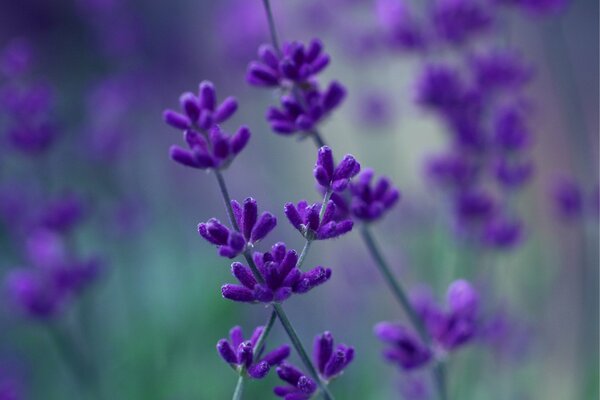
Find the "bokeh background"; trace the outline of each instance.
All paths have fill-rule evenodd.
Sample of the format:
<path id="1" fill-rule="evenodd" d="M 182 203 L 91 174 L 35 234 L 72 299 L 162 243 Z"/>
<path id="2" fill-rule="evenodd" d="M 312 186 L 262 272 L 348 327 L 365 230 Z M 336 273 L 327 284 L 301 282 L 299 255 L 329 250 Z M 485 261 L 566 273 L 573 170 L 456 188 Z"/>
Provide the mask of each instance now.
<path id="1" fill-rule="evenodd" d="M 317 202 L 312 173 L 316 153 L 313 143 L 274 135 L 263 116 L 268 105 L 275 101 L 275 94 L 249 86 L 244 79 L 247 63 L 254 59 L 258 45 L 270 40 L 261 0 L 188 1 L 93 0 L 47 1 L 25 0 L 0 3 L 0 46 L 4 68 L 0 86 L 38 87 L 44 122 L 50 123 L 47 146 L 22 151 L 9 135 L 11 91 L 3 91 L 3 107 L 0 111 L 0 278 L 5 284 L 11 272 L 28 264 L 25 254 L 31 233 L 25 220 L 67 194 L 81 198 L 83 219 L 67 236 L 68 248 L 80 257 L 100 257 L 94 281 L 49 318 L 25 316 L 4 288 L 0 303 L 0 399 L 228 399 L 237 377 L 215 352 L 215 344 L 236 323 L 249 331 L 267 318 L 264 306 L 243 306 L 220 297 L 220 285 L 231 280 L 227 262 L 196 234 L 196 224 L 213 216 L 226 220 L 213 176 L 169 161 L 168 146 L 180 142 L 180 134 L 162 123 L 162 109 L 176 106 L 179 93 L 195 89 L 201 80 L 212 79 L 220 96 L 237 95 L 241 107 L 227 128 L 247 123 L 254 134 L 249 145 L 225 173 L 234 199 L 252 196 L 280 218 L 273 237 L 300 248 L 303 239 L 284 221 L 283 203 L 304 198 Z M 464 277 L 478 282 L 486 276 L 486 298 L 507 321 L 507 333 L 494 341 L 481 340 L 453 355 L 448 365 L 451 399 L 598 399 L 598 213 L 593 197 L 598 185 L 598 1 L 573 0 L 547 15 L 503 9 L 501 26 L 486 38 L 487 43 L 517 47 L 535 69 L 535 77 L 527 89 L 530 126 L 536 140 L 531 152 L 535 165 L 534 178 L 514 199 L 525 223 L 525 242 L 513 251 L 473 251 L 455 238 L 443 199 L 423 173 L 423 160 L 445 146 L 444 125 L 415 104 L 415 83 L 424 59 L 383 45 L 375 3 L 367 0 L 305 1 L 272 1 L 278 30 L 283 39 L 322 39 L 333 60 L 323 79 L 338 79 L 348 88 L 348 99 L 320 130 L 337 154 L 353 153 L 359 161 L 390 177 L 402 192 L 402 201 L 374 231 L 406 286 L 427 282 L 441 298 L 451 280 Z M 338 240 L 314 244 L 307 264 L 330 266 L 335 277 L 322 289 L 290 299 L 287 309 L 305 343 L 324 330 L 332 330 L 337 339 L 356 346 L 356 361 L 332 388 L 338 399 L 401 399 L 411 381 L 380 358 L 381 347 L 371 330 L 378 321 L 404 319 L 355 232 Z M 552 191 L 558 179 L 573 181 L 584 196 L 583 211 L 564 216 Z M 273 373 L 267 379 L 247 385 L 247 399 L 268 399 L 277 379 Z M 286 335 L 277 323 L 269 343 L 285 343 Z M 84 355 L 85 368 L 72 365 L 73 351 Z M 15 63 L 31 66 L 17 76 L 8 68 Z M 98 396 L 89 395 L 89 374 Z"/>

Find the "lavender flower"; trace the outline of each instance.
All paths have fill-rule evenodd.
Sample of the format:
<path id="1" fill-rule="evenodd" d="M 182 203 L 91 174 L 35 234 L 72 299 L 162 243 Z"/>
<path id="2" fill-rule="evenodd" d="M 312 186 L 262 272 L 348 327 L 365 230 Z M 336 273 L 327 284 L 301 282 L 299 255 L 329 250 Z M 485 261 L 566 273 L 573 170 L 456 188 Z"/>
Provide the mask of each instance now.
<path id="1" fill-rule="evenodd" d="M 484 244 L 496 248 L 502 249 L 511 248 L 519 244 L 523 238 L 523 227 L 521 222 L 517 220 L 505 218 L 499 216 L 491 219 L 484 227 L 483 240 Z"/>
<path id="2" fill-rule="evenodd" d="M 356 161 L 352 155 L 346 155 L 337 166 L 334 165 L 333 152 L 328 146 L 324 146 L 319 149 L 315 167 L 313 174 L 318 184 L 324 188 L 336 192 L 342 192 L 348 187 L 350 180 L 360 172 L 360 164 Z"/>
<path id="3" fill-rule="evenodd" d="M 393 187 L 391 181 L 385 177 L 381 177 L 374 183 L 372 183 L 374 174 L 373 170 L 369 169 L 365 169 L 350 185 L 350 191 L 351 195 L 350 208 L 352 215 L 356 218 L 365 222 L 372 222 L 380 218 L 396 204 L 400 198 L 400 193 L 397 188 Z"/>
<path id="4" fill-rule="evenodd" d="M 241 232 L 234 231 L 228 228 L 215 218 L 211 218 L 208 222 L 198 224 L 198 233 L 207 241 L 218 246 L 218 251 L 221 256 L 229 258 L 234 258 L 246 249 L 247 244 L 252 246 L 264 238 L 275 228 L 277 221 L 275 217 L 269 212 L 264 212 L 258 217 L 258 208 L 256 200 L 252 198 L 246 198 L 242 206 L 237 201 L 232 200 L 231 204 L 236 222 Z"/>
<path id="5" fill-rule="evenodd" d="M 290 135 L 296 132 L 310 132 L 336 108 L 339 106 L 346 96 L 346 90 L 339 82 L 333 81 L 329 85 L 325 91 L 320 90 L 316 83 L 311 84 L 302 91 L 297 91 L 291 95 L 286 95 L 281 97 L 281 108 L 270 107 L 267 112 L 266 117 L 273 131 L 279 134 L 286 135 Z"/>
<path id="6" fill-rule="evenodd" d="M 202 81 L 199 86 L 199 92 L 197 96 L 194 93 L 188 92 L 182 94 L 179 99 L 183 114 L 169 109 L 165 110 L 163 114 L 164 121 L 168 124 L 177 129 L 184 130 L 192 129 L 201 130 L 208 130 L 215 124 L 220 124 L 230 118 L 237 111 L 237 100 L 233 97 L 226 98 L 221 104 L 217 105 L 216 91 L 212 82 L 206 81 Z"/>
<path id="7" fill-rule="evenodd" d="M 284 43 L 280 54 L 270 45 L 264 45 L 260 46 L 258 53 L 260 61 L 254 61 L 250 63 L 246 77 L 247 81 L 252 85 L 270 87 L 285 86 L 289 82 L 294 83 L 303 84 L 323 70 L 328 65 L 330 60 L 329 55 L 323 52 L 323 44 L 318 39 L 314 39 L 306 46 L 299 42 L 288 42 Z"/>
<path id="8" fill-rule="evenodd" d="M 289 384 L 289 386 L 278 386 L 274 388 L 274 392 L 278 397 L 282 397 L 286 400 L 309 400 L 316 391 L 317 389 L 317 383 L 311 378 L 307 376 L 300 370 L 292 365 L 283 362 L 277 369 L 277 373 L 280 379 Z"/>
<path id="9" fill-rule="evenodd" d="M 260 302 L 267 303 L 284 301 L 294 293 L 298 294 L 305 293 L 317 286 L 326 282 L 331 276 L 331 270 L 320 266 L 306 272 L 302 272 L 297 268 L 298 256 L 294 250 L 287 250 L 285 244 L 280 242 L 272 246 L 271 251 L 263 253 L 254 252 L 253 259 L 264 282 L 259 283 L 249 267 L 237 262 L 232 264 L 232 274 L 242 285 L 226 284 L 222 286 L 222 294 L 224 298 L 239 302 Z"/>
<path id="10" fill-rule="evenodd" d="M 188 145 L 189 149 L 184 149 L 175 145 L 170 148 L 170 157 L 176 162 L 189 167 L 201 169 L 225 169 L 233 160 L 245 147 L 249 140 L 251 134 L 248 128 L 244 126 L 240 127 L 234 135 L 228 135 L 222 131 L 219 126 L 213 125 L 209 133 L 204 135 L 194 130 L 186 130 L 184 133 L 184 138 Z"/>
<path id="11" fill-rule="evenodd" d="M 494 111 L 495 114 L 493 123 L 494 127 L 494 143 L 500 151 L 509 152 L 513 152 L 523 150 L 529 147 L 532 141 L 531 133 L 526 124 L 522 111 L 513 106 L 500 108 Z"/>
<path id="12" fill-rule="evenodd" d="M 418 103 L 425 107 L 447 114 L 453 113 L 455 109 L 461 105 L 465 96 L 466 88 L 459 73 L 455 68 L 442 64 L 427 64 L 417 82 L 417 94 L 416 99 Z"/>
<path id="13" fill-rule="evenodd" d="M 403 326 L 386 322 L 380 322 L 374 327 L 374 332 L 377 337 L 384 342 L 390 345 L 384 352 L 383 357 L 390 362 L 396 363 L 404 370 L 410 370 L 418 368 L 426 364 L 432 357 L 432 353 L 421 341 L 415 334 Z"/>
<path id="14" fill-rule="evenodd" d="M 244 341 L 241 327 L 236 326 L 229 331 L 230 340 L 222 339 L 217 343 L 217 350 L 222 359 L 228 363 L 241 374 L 247 372 L 248 376 L 255 379 L 262 379 L 267 375 L 272 367 L 281 364 L 290 354 L 290 347 L 286 345 L 281 346 L 261 357 L 262 348 L 257 350 L 256 344 L 264 330 L 264 326 L 260 326 L 255 329 L 249 341 Z"/>
<path id="15" fill-rule="evenodd" d="M 434 4 L 433 19 L 438 36 L 444 40 L 452 44 L 459 45 L 464 43 L 468 40 L 486 31 L 490 26 L 492 21 L 492 17 L 480 2 L 473 0 L 436 0 Z"/>
<path id="16" fill-rule="evenodd" d="M 316 367 L 321 378 L 328 382 L 340 375 L 343 371 L 354 359 L 354 348 L 341 344 L 334 348 L 334 339 L 330 332 L 325 332 L 315 337 L 313 352 L 313 362 Z M 283 363 L 278 367 L 277 372 L 279 377 L 289 385 L 274 387 L 274 392 L 277 396 L 282 397 L 286 400 L 307 400 L 311 398 L 317 388 L 316 382 L 307 376 L 299 369 L 291 364 Z"/>
<path id="17" fill-rule="evenodd" d="M 339 344 L 334 350 L 334 340 L 332 334 L 327 331 L 322 334 L 315 337 L 313 351 L 313 360 L 322 378 L 328 381 L 338 376 L 354 359 L 354 348 L 341 344 Z"/>
<path id="18" fill-rule="evenodd" d="M 335 220 L 335 217 L 338 213 L 337 207 L 334 202 L 330 200 L 327 204 L 322 219 L 318 218 L 322 207 L 322 203 L 316 203 L 310 206 L 307 201 L 303 200 L 296 205 L 289 203 L 285 203 L 285 213 L 292 225 L 308 240 L 323 240 L 338 237 L 350 231 L 354 225 L 351 219 Z"/>
<path id="19" fill-rule="evenodd" d="M 456 151 L 451 153 L 446 153 L 430 157 L 426 163 L 426 173 L 429 178 L 438 185 L 444 187 L 451 189 L 456 189 L 463 188 L 473 183 L 476 179 L 478 170 L 477 166 L 464 155 Z"/>
<path id="20" fill-rule="evenodd" d="M 494 165 L 494 171 L 496 179 L 504 188 L 509 189 L 519 188 L 525 184 L 531 177 L 533 173 L 533 164 L 531 161 L 511 160 L 507 158 L 499 158 Z"/>
<path id="21" fill-rule="evenodd" d="M 574 219 L 582 215 L 584 208 L 584 196 L 581 187 L 573 180 L 566 178 L 562 178 L 556 181 L 552 189 L 552 196 L 557 214 L 564 219 Z"/>
<path id="22" fill-rule="evenodd" d="M 407 51 L 414 51 L 423 50 L 427 44 L 424 30 L 414 17 L 408 8 L 406 2 L 393 0 L 379 0 L 376 4 L 376 8 L 378 19 L 384 30 L 386 38 L 392 47 Z"/>
<path id="23" fill-rule="evenodd" d="M 470 62 L 476 83 L 484 92 L 489 93 L 498 90 L 517 90 L 521 88 L 533 78 L 533 71 L 531 67 L 525 65 L 520 55 L 514 51 L 500 50 L 493 50 L 489 52 L 472 56 Z"/>

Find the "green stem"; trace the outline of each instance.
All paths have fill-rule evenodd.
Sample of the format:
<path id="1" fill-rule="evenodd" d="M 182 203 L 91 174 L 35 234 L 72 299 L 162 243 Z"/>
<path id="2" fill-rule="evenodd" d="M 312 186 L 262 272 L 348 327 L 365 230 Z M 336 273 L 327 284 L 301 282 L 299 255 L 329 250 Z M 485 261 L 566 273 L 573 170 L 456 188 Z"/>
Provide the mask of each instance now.
<path id="1" fill-rule="evenodd" d="M 417 314 L 409 300 L 399 281 L 394 276 L 389 266 L 369 229 L 368 225 L 362 225 L 361 230 L 360 228 L 361 235 L 375 263 L 389 287 L 416 329 L 419 333 L 421 337 L 426 343 L 430 343 L 430 338 L 421 319 Z"/>
<path id="2" fill-rule="evenodd" d="M 264 343 L 269 335 L 272 328 L 277 317 L 277 313 L 274 311 L 272 311 L 266 324 L 254 347 L 254 357 L 256 358 L 260 357 Z"/>
<path id="3" fill-rule="evenodd" d="M 438 388 L 439 396 L 439 400 L 448 400 L 447 394 L 446 379 L 446 371 L 444 362 L 439 362 L 434 368 L 434 377 Z"/>
<path id="4" fill-rule="evenodd" d="M 231 198 L 228 191 L 225 181 L 221 172 L 217 169 L 215 169 L 214 172 L 217 179 L 218 183 L 221 193 L 231 225 L 235 230 L 239 232 L 240 230 L 234 215 L 232 206 L 231 205 Z"/>
<path id="5" fill-rule="evenodd" d="M 272 43 L 275 49 L 280 56 L 281 52 L 277 35 L 273 16 L 271 6 L 269 0 L 263 0 L 263 3 L 267 17 Z"/>
<path id="6" fill-rule="evenodd" d="M 323 139 L 319 132 L 315 129 L 316 130 L 312 130 L 310 133 L 314 141 L 317 148 L 320 148 L 326 145 L 326 144 Z"/>
<path id="7" fill-rule="evenodd" d="M 309 357 L 296 332 L 280 304 L 274 303 L 273 307 L 277 314 L 292 343 L 310 374 L 315 380 L 319 386 L 325 399 L 330 400 L 334 399 L 327 386 L 320 378 L 317 371 Z"/>
<path id="8" fill-rule="evenodd" d="M 245 379 L 244 375 L 240 375 L 237 382 L 234 393 L 233 394 L 232 400 L 241 400 L 242 398 Z"/>
<path id="9" fill-rule="evenodd" d="M 308 239 L 307 239 L 305 243 L 296 265 L 297 268 L 300 269 L 304 262 L 310 248 L 313 241 Z"/>

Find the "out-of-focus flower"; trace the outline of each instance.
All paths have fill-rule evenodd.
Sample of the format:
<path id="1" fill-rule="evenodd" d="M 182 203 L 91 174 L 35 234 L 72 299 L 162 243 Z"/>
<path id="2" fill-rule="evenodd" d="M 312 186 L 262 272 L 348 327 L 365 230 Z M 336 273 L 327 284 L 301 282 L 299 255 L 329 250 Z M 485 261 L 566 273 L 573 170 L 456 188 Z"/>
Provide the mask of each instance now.
<path id="1" fill-rule="evenodd" d="M 584 196 L 581 187 L 573 180 L 566 178 L 561 178 L 555 182 L 552 191 L 552 196 L 557 214 L 563 218 L 568 219 L 574 219 L 581 216 L 584 210 Z"/>
<path id="2" fill-rule="evenodd" d="M 228 363 L 240 373 L 247 372 L 248 376 L 255 379 L 262 379 L 268 374 L 271 368 L 283 362 L 290 355 L 290 346 L 284 345 L 279 347 L 259 358 L 262 349 L 255 348 L 256 344 L 264 330 L 264 326 L 257 327 L 249 340 L 244 341 L 243 334 L 241 327 L 235 326 L 230 330 L 229 334 L 230 340 L 222 339 L 217 343 L 217 350 L 222 359 Z"/>
<path id="3" fill-rule="evenodd" d="M 344 370 L 354 359 L 354 348 L 341 344 L 334 348 L 334 340 L 332 334 L 327 331 L 322 334 L 315 337 L 313 349 L 313 359 L 319 373 L 324 380 L 329 381 L 341 374 Z"/>
<path id="4" fill-rule="evenodd" d="M 384 213 L 390 210 L 400 199 L 400 193 L 398 189 L 393 186 L 390 180 L 386 177 L 381 177 L 375 182 L 373 182 L 374 172 L 372 169 L 365 169 L 350 185 L 350 191 L 351 195 L 350 208 L 352 215 L 356 218 L 365 222 L 372 222 L 382 217 Z"/>
<path id="5" fill-rule="evenodd" d="M 374 329 L 375 335 L 381 340 L 389 345 L 383 353 L 384 358 L 390 362 L 397 363 L 403 370 L 410 370 L 418 368 L 426 364 L 432 357 L 432 353 L 413 332 L 401 325 L 387 322 L 379 322 Z"/>
<path id="6" fill-rule="evenodd" d="M 468 40 L 485 32 L 491 26 L 492 20 L 492 16 L 483 4 L 476 0 L 436 0 L 434 4 L 433 13 L 433 20 L 438 36 L 442 39 L 450 43 L 458 45 L 463 44 Z"/>
<path id="7" fill-rule="evenodd" d="M 493 218 L 485 225 L 483 233 L 483 243 L 488 246 L 499 249 L 504 249 L 511 248 L 519 244 L 523 239 L 523 226 L 521 221 L 500 216 L 498 216 Z"/>
<path id="8" fill-rule="evenodd" d="M 475 81 L 484 93 L 491 93 L 497 90 L 517 90 L 530 81 L 533 75 L 533 69 L 529 66 L 525 65 L 520 54 L 513 51 L 495 49 L 485 53 L 479 53 L 472 56 L 470 62 L 473 72 Z"/>
<path id="9" fill-rule="evenodd" d="M 392 46 L 407 51 L 412 51 L 425 49 L 426 43 L 425 31 L 411 13 L 405 1 L 401 0 L 378 0 L 376 3 L 377 16 L 382 27 L 387 40 Z"/>
<path id="10" fill-rule="evenodd" d="M 281 397 L 287 400 L 309 400 L 316 391 L 317 389 L 317 383 L 311 378 L 305 375 L 301 370 L 290 364 L 282 363 L 277 369 L 277 373 L 280 379 L 286 382 L 290 386 L 278 386 L 273 389 L 276 396 Z"/>
<path id="11" fill-rule="evenodd" d="M 326 282 L 331 276 L 331 270 L 320 266 L 314 268 L 306 272 L 302 272 L 297 266 L 298 256 L 294 250 L 287 250 L 284 243 L 276 243 L 269 252 L 262 253 L 254 252 L 253 259 L 264 282 L 259 284 L 249 268 L 240 263 L 232 263 L 232 274 L 242 285 L 227 284 L 222 287 L 222 296 L 228 299 L 240 302 L 281 302 L 287 299 L 294 293 L 300 294 L 305 293 L 317 286 Z"/>
<path id="12" fill-rule="evenodd" d="M 32 67 L 34 56 L 34 52 L 31 44 L 26 38 L 15 38 L 8 43 L 0 53 L 0 72 L 9 78 L 13 78 L 29 72 Z"/>

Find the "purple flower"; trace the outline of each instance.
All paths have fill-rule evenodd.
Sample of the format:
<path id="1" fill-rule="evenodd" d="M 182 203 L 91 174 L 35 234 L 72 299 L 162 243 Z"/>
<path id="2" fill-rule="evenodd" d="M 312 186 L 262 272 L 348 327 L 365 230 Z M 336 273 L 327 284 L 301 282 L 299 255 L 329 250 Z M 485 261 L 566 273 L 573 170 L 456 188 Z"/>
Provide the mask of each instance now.
<path id="1" fill-rule="evenodd" d="M 464 43 L 468 40 L 484 32 L 490 27 L 492 20 L 491 16 L 480 2 L 473 0 L 436 0 L 434 4 L 433 19 L 438 36 L 444 40 L 452 44 L 459 45 Z"/>
<path id="2" fill-rule="evenodd" d="M 556 181 L 552 189 L 552 197 L 557 214 L 563 218 L 568 219 L 574 219 L 581 216 L 584 210 L 584 198 L 582 189 L 575 181 L 567 178 L 562 178 Z"/>
<path id="3" fill-rule="evenodd" d="M 383 353 L 384 358 L 388 361 L 397 364 L 404 370 L 410 370 L 418 368 L 426 364 L 432 357 L 432 353 L 420 340 L 415 334 L 403 326 L 387 322 L 380 322 L 375 326 L 374 331 L 375 335 L 389 346 Z"/>
<path id="4" fill-rule="evenodd" d="M 249 341 L 244 341 L 241 327 L 236 326 L 231 329 L 229 334 L 230 340 L 223 338 L 217 344 L 217 350 L 222 359 L 238 370 L 238 374 L 246 371 L 250 378 L 261 379 L 267 375 L 271 367 L 278 365 L 290 355 L 290 347 L 286 345 L 281 346 L 261 357 L 262 349 L 255 348 L 256 344 L 264 329 L 262 325 L 255 329 Z"/>
<path id="5" fill-rule="evenodd" d="M 286 400 L 309 400 L 317 389 L 317 383 L 311 378 L 307 376 L 300 370 L 294 366 L 283 362 L 277 369 L 277 373 L 280 379 L 286 382 L 289 386 L 278 386 L 274 388 L 274 392 L 278 397 L 282 397 Z"/>
<path id="6" fill-rule="evenodd" d="M 183 139 L 187 142 L 189 149 L 185 149 L 175 145 L 170 148 L 170 157 L 176 162 L 185 166 L 201 169 L 223 169 L 227 167 L 240 152 L 244 149 L 248 142 L 251 134 L 248 128 L 244 126 L 240 127 L 235 134 L 229 135 L 223 132 L 219 126 L 213 125 L 208 133 L 200 133 L 194 130 L 185 130 Z"/>
<path id="7" fill-rule="evenodd" d="M 324 146 L 319 149 L 313 174 L 318 184 L 327 189 L 337 192 L 342 192 L 348 187 L 350 180 L 360 172 L 360 165 L 351 154 L 343 157 L 339 164 L 335 167 L 332 150 L 328 146 Z"/>
<path id="8" fill-rule="evenodd" d="M 400 193 L 397 188 L 393 187 L 391 181 L 385 177 L 381 177 L 373 184 L 374 171 L 370 169 L 365 169 L 350 185 L 351 198 L 350 207 L 351 212 L 354 217 L 365 222 L 371 222 L 380 218 L 397 203 L 400 198 Z"/>
<path id="9" fill-rule="evenodd" d="M 478 169 L 476 165 L 467 158 L 469 157 L 457 152 L 436 155 L 431 157 L 426 161 L 426 173 L 429 178 L 438 185 L 452 189 L 456 189 L 465 187 L 474 182 L 478 175 Z"/>
<path id="10" fill-rule="evenodd" d="M 417 94 L 416 99 L 418 103 L 425 107 L 447 114 L 453 113 L 455 109 L 461 105 L 465 97 L 466 88 L 458 71 L 454 68 L 450 66 L 442 64 L 427 64 L 418 80 L 417 87 Z"/>
<path id="11" fill-rule="evenodd" d="M 281 97 L 281 108 L 271 107 L 267 110 L 266 118 L 274 132 L 283 135 L 290 135 L 296 132 L 310 132 L 336 108 L 339 106 L 346 96 L 346 89 L 339 83 L 333 80 L 325 91 L 321 91 L 316 83 L 312 83 L 302 90 L 295 91 L 290 95 L 285 95 Z"/>
<path id="12" fill-rule="evenodd" d="M 327 331 L 322 334 L 315 337 L 313 351 L 313 360 L 322 378 L 328 381 L 334 378 L 343 372 L 343 370 L 354 360 L 354 348 L 341 344 L 334 348 L 334 340 L 332 334 Z"/>
<path id="13" fill-rule="evenodd" d="M 246 78 L 248 83 L 255 86 L 273 87 L 284 86 L 289 82 L 294 83 L 303 84 L 323 70 L 329 63 L 330 59 L 328 55 L 323 52 L 323 44 L 318 39 L 314 39 L 306 46 L 299 42 L 290 42 L 284 43 L 280 54 L 270 45 L 264 45 L 260 46 L 258 53 L 260 61 L 254 61 L 249 64 Z"/>
<path id="14" fill-rule="evenodd" d="M 511 248 L 522 242 L 523 236 L 523 227 L 521 222 L 517 220 L 500 217 L 493 218 L 485 225 L 483 235 L 483 242 L 487 245 L 499 249 L 504 249 Z"/>
<path id="15" fill-rule="evenodd" d="M 524 64 L 519 54 L 515 52 L 504 50 L 494 50 L 487 53 L 475 55 L 471 58 L 470 62 L 476 82 L 483 92 L 489 93 L 495 90 L 517 90 L 530 81 L 533 75 L 532 68 Z"/>
<path id="16" fill-rule="evenodd" d="M 30 42 L 26 39 L 22 38 L 14 38 L 5 47 L 0 54 L 0 72 L 10 78 L 19 76 L 30 71 L 33 62 L 34 52 Z"/>
<path id="17" fill-rule="evenodd" d="M 186 130 L 192 129 L 205 131 L 209 129 L 215 124 L 219 124 L 229 119 L 237 111 L 237 100 L 233 97 L 226 98 L 221 104 L 217 104 L 216 92 L 213 83 L 208 81 L 202 81 L 199 86 L 199 91 L 198 96 L 190 92 L 183 93 L 180 97 L 180 104 L 183 114 L 169 109 L 165 110 L 163 114 L 164 121 L 168 124 L 177 129 Z"/>
<path id="18" fill-rule="evenodd" d="M 46 228 L 60 232 L 68 232 L 77 224 L 81 221 L 84 216 L 84 207 L 81 199 L 73 194 L 66 194 L 66 195 L 51 202 L 44 209 L 40 218 L 40 224 Z"/>
<path id="19" fill-rule="evenodd" d="M 477 320 L 479 305 L 479 296 L 476 290 L 466 280 L 457 280 L 450 285 L 447 292 L 447 311 L 442 310 L 428 293 L 422 291 L 411 296 L 411 302 L 422 319 L 431 337 L 446 350 L 453 350 L 469 342 L 475 337 L 477 330 Z"/>
<path id="20" fill-rule="evenodd" d="M 492 216 L 496 209 L 496 205 L 494 199 L 487 191 L 476 189 L 469 189 L 458 194 L 455 199 L 455 213 L 458 218 L 459 222 L 463 222 L 469 224 L 485 221 Z"/>
<path id="21" fill-rule="evenodd" d="M 259 217 L 257 203 L 255 199 L 251 198 L 245 198 L 243 205 L 232 199 L 231 204 L 236 222 L 240 232 L 230 229 L 221 223 L 216 218 L 211 218 L 208 222 L 198 224 L 198 233 L 207 241 L 218 246 L 219 254 L 224 257 L 233 258 L 245 250 L 246 245 L 254 245 L 265 237 L 275 228 L 277 221 L 275 217 L 269 212 L 263 212 Z"/>
<path id="22" fill-rule="evenodd" d="M 493 125 L 494 125 L 494 143 L 501 151 L 512 152 L 525 149 L 531 145 L 531 134 L 526 124 L 522 111 L 514 107 L 506 107 L 495 110 Z"/>
<path id="23" fill-rule="evenodd" d="M 494 165 L 494 172 L 496 179 L 504 188 L 511 189 L 518 188 L 524 185 L 531 177 L 533 173 L 533 163 L 529 161 L 511 160 L 507 158 L 499 158 Z"/>
<path id="24" fill-rule="evenodd" d="M 252 256 L 264 283 L 259 283 L 249 267 L 237 262 L 232 264 L 232 274 L 242 285 L 230 284 L 222 285 L 222 294 L 224 298 L 240 302 L 260 302 L 267 303 L 284 301 L 294 293 L 298 294 L 305 293 L 317 286 L 326 282 L 331 276 L 331 270 L 320 266 L 314 268 L 306 272 L 302 272 L 297 266 L 298 256 L 294 250 L 287 250 L 284 242 L 273 245 L 270 252 L 261 253 L 257 252 Z"/>
<path id="25" fill-rule="evenodd" d="M 338 237 L 350 231 L 354 225 L 351 219 L 335 220 L 337 213 L 337 207 L 333 201 L 328 202 L 322 219 L 319 218 L 322 205 L 321 203 L 316 203 L 310 206 L 307 201 L 303 200 L 296 205 L 289 203 L 285 203 L 285 214 L 290 222 L 303 236 L 309 240 L 323 240 Z"/>
<path id="26" fill-rule="evenodd" d="M 17 269 L 10 272 L 7 276 L 5 282 L 6 287 L 11 299 L 15 306 L 29 317 L 43 319 L 50 318 L 60 311 L 64 298 L 64 293 L 49 282 L 47 277 L 38 270 L 30 269 Z"/>
<path id="27" fill-rule="evenodd" d="M 404 50 L 409 51 L 422 50 L 426 45 L 425 35 L 422 28 L 414 18 L 404 1 L 396 0 L 378 0 L 376 4 L 376 8 L 378 19 L 384 30 L 386 37 L 392 46 Z"/>

